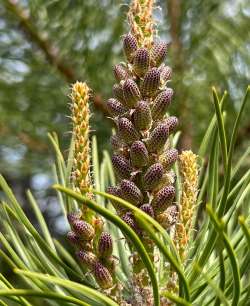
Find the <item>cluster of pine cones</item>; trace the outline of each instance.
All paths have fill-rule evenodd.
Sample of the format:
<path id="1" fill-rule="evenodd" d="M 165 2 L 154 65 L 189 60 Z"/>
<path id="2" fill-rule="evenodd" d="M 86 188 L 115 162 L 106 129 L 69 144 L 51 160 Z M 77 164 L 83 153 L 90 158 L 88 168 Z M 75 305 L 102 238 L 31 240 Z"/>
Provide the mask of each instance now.
<path id="1" fill-rule="evenodd" d="M 74 245 L 76 249 L 76 254 L 79 260 L 88 271 L 92 273 L 95 279 L 99 286 L 103 289 L 107 289 L 113 286 L 113 277 L 115 269 L 116 261 L 115 257 L 112 255 L 113 249 L 113 243 L 111 235 L 108 232 L 102 231 L 100 235 L 97 238 L 97 233 L 92 225 L 84 220 L 83 220 L 81 211 L 68 214 L 68 220 L 72 230 L 68 232 L 67 236 L 72 245 Z"/>
<path id="2" fill-rule="evenodd" d="M 127 62 L 114 65 L 114 75 L 118 83 L 113 86 L 113 92 L 114 98 L 110 98 L 107 102 L 109 112 L 116 124 L 117 133 L 110 138 L 114 152 L 112 163 L 119 185 L 109 187 L 107 192 L 124 199 L 135 205 L 158 221 L 163 227 L 167 229 L 176 222 L 178 214 L 177 206 L 172 203 L 175 197 L 175 174 L 171 169 L 178 157 L 178 150 L 171 148 L 170 137 L 178 125 L 178 119 L 173 116 L 165 116 L 173 95 L 173 90 L 166 86 L 171 79 L 172 69 L 163 63 L 168 50 L 168 44 L 164 42 L 155 42 L 150 49 L 138 46 L 138 42 L 132 34 L 128 33 L 123 38 L 123 47 Z M 119 216 L 138 233 L 142 231 L 136 223 L 133 213 L 119 206 L 117 202 L 113 201 L 114 206 Z"/>
<path id="3" fill-rule="evenodd" d="M 119 185 L 109 187 L 107 192 L 126 200 L 135 205 L 155 219 L 166 229 L 175 224 L 178 216 L 177 206 L 173 203 L 175 196 L 175 174 L 171 168 L 178 158 L 178 151 L 171 147 L 170 136 L 175 130 L 178 124 L 178 118 L 171 116 L 165 116 L 173 95 L 173 89 L 166 87 L 171 78 L 172 69 L 163 63 L 168 49 L 168 44 L 164 42 L 155 42 L 151 49 L 139 47 L 136 38 L 130 33 L 123 37 L 123 49 L 128 62 L 117 64 L 114 68 L 114 74 L 118 83 L 113 86 L 114 98 L 107 100 L 107 107 L 117 127 L 117 134 L 112 136 L 111 141 L 114 152 L 112 163 Z M 112 236 L 108 233 L 103 231 L 97 238 L 95 228 L 78 213 L 70 213 L 68 219 L 72 230 L 68 234 L 68 238 L 77 250 L 76 254 L 85 267 L 92 272 L 98 284 L 104 289 L 110 288 L 114 283 L 113 279 L 116 259 L 112 256 L 113 248 Z M 138 233 L 143 234 L 136 222 L 132 212 L 120 206 L 117 202 L 113 201 L 117 214 L 134 230 Z"/>

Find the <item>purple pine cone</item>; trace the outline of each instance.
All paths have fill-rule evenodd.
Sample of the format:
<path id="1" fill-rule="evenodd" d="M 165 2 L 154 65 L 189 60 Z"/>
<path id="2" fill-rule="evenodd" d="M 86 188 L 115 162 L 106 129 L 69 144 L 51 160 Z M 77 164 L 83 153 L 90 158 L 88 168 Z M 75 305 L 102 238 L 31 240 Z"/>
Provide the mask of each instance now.
<path id="1" fill-rule="evenodd" d="M 120 118 L 118 121 L 118 129 L 119 133 L 123 139 L 127 144 L 130 144 L 139 139 L 139 135 L 134 126 L 130 120 L 126 118 Z"/>
<path id="2" fill-rule="evenodd" d="M 173 149 L 171 149 L 165 152 L 161 157 L 161 162 L 165 170 L 169 170 L 176 161 L 178 158 L 178 149 L 177 151 L 174 147 Z"/>
<path id="3" fill-rule="evenodd" d="M 148 204 L 144 204 L 141 206 L 140 207 L 141 210 L 146 213 L 153 218 L 154 218 L 154 211 L 152 205 L 147 203 Z"/>
<path id="4" fill-rule="evenodd" d="M 141 48 L 136 51 L 133 61 L 133 68 L 136 74 L 140 77 L 144 75 L 147 71 L 149 69 L 150 61 L 149 53 L 147 49 L 145 48 Z"/>
<path id="5" fill-rule="evenodd" d="M 143 196 L 139 188 L 132 182 L 128 180 L 122 180 L 120 187 L 122 191 L 122 195 L 124 199 L 133 204 L 137 206 L 143 201 Z"/>
<path id="6" fill-rule="evenodd" d="M 93 269 L 94 276 L 96 280 L 96 281 L 101 288 L 106 289 L 111 288 L 113 284 L 113 280 L 111 275 L 108 269 L 99 262 L 96 262 Z"/>
<path id="7" fill-rule="evenodd" d="M 78 211 L 72 212 L 67 214 L 67 218 L 69 223 L 70 224 L 72 225 L 75 221 L 80 220 L 82 213 L 79 209 Z"/>
<path id="8" fill-rule="evenodd" d="M 144 183 L 144 186 L 145 190 L 152 190 L 158 187 L 160 184 L 161 183 L 164 172 L 164 168 L 163 167 L 160 163 L 156 163 L 149 167 L 149 168 L 146 172 L 143 179 Z"/>
<path id="9" fill-rule="evenodd" d="M 76 233 L 84 240 L 89 241 L 93 238 L 95 234 L 95 230 L 94 230 L 93 226 L 86 222 L 82 220 L 78 220 L 80 221 L 75 221 L 73 224 L 73 228 Z"/>
<path id="10" fill-rule="evenodd" d="M 137 232 L 138 228 L 137 223 L 136 225 L 135 219 L 132 213 L 130 212 L 128 212 L 124 214 L 121 219 L 127 224 L 135 231 Z"/>
<path id="11" fill-rule="evenodd" d="M 151 54 L 153 65 L 158 66 L 164 61 L 167 54 L 168 46 L 169 45 L 165 42 L 156 42 L 153 47 L 151 53 Z"/>
<path id="12" fill-rule="evenodd" d="M 158 192 L 153 200 L 152 205 L 155 211 L 156 211 L 159 213 L 164 211 L 172 202 L 175 195 L 175 189 L 174 187 L 170 185 L 171 186 L 166 186 L 164 187 Z"/>
<path id="13" fill-rule="evenodd" d="M 139 130 L 145 130 L 149 128 L 150 128 L 152 121 L 151 112 L 149 104 L 145 101 L 139 101 L 137 105 L 134 113 L 133 116 L 135 127 Z"/>
<path id="14" fill-rule="evenodd" d="M 138 87 L 136 83 L 131 79 L 128 79 L 124 82 L 123 87 L 123 93 L 125 102 L 128 107 L 132 108 L 136 105 L 140 98 L 140 92 Z"/>
<path id="15" fill-rule="evenodd" d="M 147 149 L 144 143 L 140 141 L 136 141 L 131 145 L 130 152 L 130 156 L 132 165 L 139 168 L 147 165 L 149 160 L 149 157 Z"/>
<path id="16" fill-rule="evenodd" d="M 122 192 L 120 187 L 118 186 L 111 186 L 107 188 L 107 193 L 108 193 L 117 197 L 122 198 Z M 115 209 L 117 210 L 118 214 L 121 214 L 125 212 L 126 210 L 126 208 L 120 205 L 117 201 L 113 200 L 110 200 Z"/>
<path id="17" fill-rule="evenodd" d="M 167 88 L 167 89 L 159 94 L 156 98 L 153 104 L 152 111 L 152 117 L 154 120 L 163 118 L 166 112 L 169 105 L 170 105 L 173 94 L 173 90 L 171 88 Z"/>
<path id="18" fill-rule="evenodd" d="M 97 258 L 92 252 L 80 250 L 80 251 L 77 252 L 76 255 L 82 263 L 90 269 L 94 269 L 93 268 L 97 261 Z"/>
<path id="19" fill-rule="evenodd" d="M 80 237 L 73 231 L 69 231 L 67 234 L 67 238 L 71 244 L 75 245 L 79 245 L 81 241 Z"/>
<path id="20" fill-rule="evenodd" d="M 99 239 L 98 246 L 98 253 L 100 257 L 106 258 L 112 255 L 113 249 L 113 243 L 112 238 L 110 234 L 106 232 L 102 232 L 102 233 Z"/>
<path id="21" fill-rule="evenodd" d="M 112 158 L 112 164 L 114 168 L 115 173 L 116 173 L 119 178 L 129 178 L 132 171 L 132 169 L 130 165 L 128 160 L 123 156 L 122 155 L 114 154 Z"/>
<path id="22" fill-rule="evenodd" d="M 142 84 L 142 89 L 141 87 L 143 97 L 154 97 L 160 85 L 160 70 L 157 68 L 151 68 L 146 74 Z"/>
<path id="23" fill-rule="evenodd" d="M 112 135 L 110 139 L 110 142 L 113 150 L 115 151 L 119 151 L 123 148 L 125 144 L 122 142 L 121 138 L 117 135 Z"/>
<path id="24" fill-rule="evenodd" d="M 160 152 L 164 147 L 168 138 L 169 134 L 169 129 L 168 125 L 164 122 L 158 124 L 150 134 L 149 137 L 146 142 L 147 146 L 149 152 Z"/>
<path id="25" fill-rule="evenodd" d="M 125 105 L 125 103 L 123 93 L 123 89 L 121 84 L 114 84 L 113 87 L 113 91 L 114 97 L 118 100 L 124 105 Z"/>
<path id="26" fill-rule="evenodd" d="M 135 37 L 131 34 L 129 33 L 125 35 L 124 34 L 123 41 L 123 48 L 125 55 L 128 60 L 128 61 L 132 61 L 132 60 L 137 49 L 137 41 Z"/>
<path id="27" fill-rule="evenodd" d="M 167 125 L 169 129 L 169 133 L 171 133 L 175 130 L 178 125 L 179 122 L 177 117 L 173 116 L 169 117 L 165 120 L 165 122 Z"/>
<path id="28" fill-rule="evenodd" d="M 121 64 L 116 64 L 118 65 L 115 65 L 113 70 L 114 74 L 115 77 L 118 82 L 122 81 L 120 80 L 124 80 L 128 77 L 128 73 L 127 70 L 125 66 Z"/>
<path id="29" fill-rule="evenodd" d="M 171 79 L 172 75 L 172 71 L 171 67 L 163 65 L 159 68 L 160 70 L 160 75 L 161 83 L 164 84 Z"/>
<path id="30" fill-rule="evenodd" d="M 121 197 L 122 193 L 120 187 L 116 186 L 111 186 L 107 188 L 107 193 L 111 194 L 112 195 L 119 197 Z"/>
<path id="31" fill-rule="evenodd" d="M 119 116 L 123 114 L 127 111 L 127 108 L 121 103 L 116 99 L 112 98 L 109 98 L 107 102 L 107 108 L 110 114 L 110 115 L 114 117 Z"/>

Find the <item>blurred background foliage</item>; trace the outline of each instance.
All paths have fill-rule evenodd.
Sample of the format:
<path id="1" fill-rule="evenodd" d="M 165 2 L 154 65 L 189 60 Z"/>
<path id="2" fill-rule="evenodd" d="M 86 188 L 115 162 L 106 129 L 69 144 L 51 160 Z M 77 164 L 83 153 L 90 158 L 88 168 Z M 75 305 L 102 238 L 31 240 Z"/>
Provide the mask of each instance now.
<path id="1" fill-rule="evenodd" d="M 35 192 L 46 215 L 56 217 L 57 213 L 55 198 L 46 191 L 52 181 L 50 165 L 53 157 L 46 134 L 52 131 L 57 131 L 62 146 L 66 153 L 71 129 L 70 121 L 69 98 L 70 85 L 76 80 L 86 81 L 93 90 L 92 105 L 92 128 L 98 139 L 100 149 L 109 148 L 109 136 L 111 132 L 112 122 L 105 117 L 105 102 L 112 94 L 113 77 L 112 66 L 122 60 L 121 35 L 127 31 L 126 16 L 128 1 L 108 0 L 1 0 L 0 7 L 0 171 L 15 189 L 19 197 L 25 198 L 24 190 L 29 187 Z M 213 111 L 211 100 L 211 86 L 215 85 L 220 92 L 227 90 L 231 93 L 226 106 L 228 127 L 250 79 L 250 33 L 249 29 L 250 19 L 250 4 L 248 0 L 191 0 L 187 1 L 175 0 L 161 0 L 156 3 L 160 8 L 155 9 L 155 18 L 159 23 L 159 36 L 163 39 L 172 42 L 167 63 L 173 67 L 173 78 L 172 85 L 175 90 L 175 100 L 170 111 L 180 117 L 181 127 L 183 133 L 180 144 L 180 148 L 192 147 L 195 151 L 207 127 Z M 249 116 L 245 115 L 238 142 L 238 157 L 242 154 L 241 148 L 249 145 L 250 125 Z M 250 111 L 249 105 L 246 114 Z"/>

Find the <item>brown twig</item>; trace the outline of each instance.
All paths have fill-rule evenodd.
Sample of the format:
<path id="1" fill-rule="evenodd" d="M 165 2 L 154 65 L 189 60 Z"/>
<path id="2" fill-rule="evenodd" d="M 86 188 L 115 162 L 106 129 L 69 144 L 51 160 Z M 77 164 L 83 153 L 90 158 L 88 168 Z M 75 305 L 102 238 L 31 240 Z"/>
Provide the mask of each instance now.
<path id="1" fill-rule="evenodd" d="M 181 77 L 183 75 L 185 68 L 183 48 L 181 37 L 182 7 L 182 0 L 168 0 L 167 3 L 169 21 L 170 21 L 171 46 L 173 54 L 173 65 L 175 73 Z M 186 149 L 191 148 L 192 140 L 192 127 L 189 118 L 189 114 L 188 103 L 185 92 L 183 87 L 181 88 L 176 83 L 176 87 L 179 103 L 179 109 L 181 109 L 180 118 L 182 125 L 182 130 L 186 132 L 182 136 L 180 143 L 180 147 Z M 182 91 L 180 93 L 180 88 Z"/>
<path id="2" fill-rule="evenodd" d="M 35 27 L 28 13 L 18 6 L 18 0 L 5 0 L 4 2 L 6 7 L 19 21 L 20 28 L 25 34 L 28 39 L 39 47 L 43 52 L 48 62 L 57 69 L 60 74 L 70 83 L 74 83 L 78 78 L 75 72 L 65 63 L 69 62 L 64 58 L 60 57 L 59 51 L 49 40 L 44 38 Z M 106 115 L 107 114 L 107 110 L 105 105 L 99 95 L 95 95 L 92 100 L 95 108 L 99 111 Z"/>
<path id="3" fill-rule="evenodd" d="M 39 140 L 24 132 L 20 132 L 15 135 L 23 144 L 24 144 L 30 149 L 39 153 L 41 153 L 46 152 L 48 149 L 48 144 L 44 142 L 41 140 Z M 11 130 L 4 124 L 0 124 L 0 137 L 4 137 L 7 138 L 7 137 L 11 132 Z"/>

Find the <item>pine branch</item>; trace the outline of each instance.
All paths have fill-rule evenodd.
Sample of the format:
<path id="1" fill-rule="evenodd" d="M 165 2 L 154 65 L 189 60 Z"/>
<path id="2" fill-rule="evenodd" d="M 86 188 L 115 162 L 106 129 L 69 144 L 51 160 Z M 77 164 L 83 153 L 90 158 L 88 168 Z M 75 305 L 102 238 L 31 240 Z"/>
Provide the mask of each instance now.
<path id="1" fill-rule="evenodd" d="M 48 147 L 47 143 L 46 143 L 41 140 L 37 139 L 26 133 L 22 132 L 15 134 L 16 137 L 31 150 L 34 151 L 41 153 L 48 151 Z M 12 133 L 9 127 L 5 124 L 0 124 L 0 137 L 9 137 Z"/>
<path id="2" fill-rule="evenodd" d="M 26 36 L 27 39 L 33 43 L 44 53 L 45 57 L 50 65 L 54 66 L 61 75 L 70 83 L 74 83 L 78 78 L 75 71 L 65 63 L 70 62 L 66 59 L 61 57 L 58 49 L 51 43 L 49 39 L 45 39 L 39 32 L 36 28 L 27 12 L 18 6 L 18 0 L 5 0 L 4 3 L 6 7 L 16 18 L 19 22 L 20 28 Z M 101 98 L 100 95 L 95 95 L 92 99 L 95 108 L 99 111 L 106 115 L 107 111 L 106 107 Z"/>

